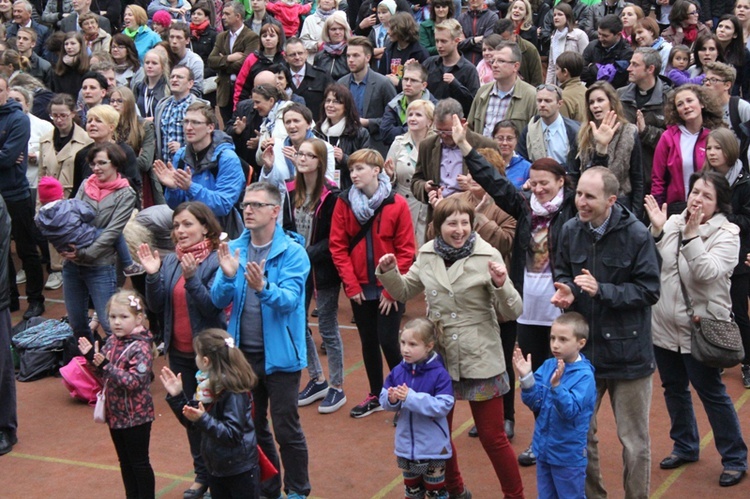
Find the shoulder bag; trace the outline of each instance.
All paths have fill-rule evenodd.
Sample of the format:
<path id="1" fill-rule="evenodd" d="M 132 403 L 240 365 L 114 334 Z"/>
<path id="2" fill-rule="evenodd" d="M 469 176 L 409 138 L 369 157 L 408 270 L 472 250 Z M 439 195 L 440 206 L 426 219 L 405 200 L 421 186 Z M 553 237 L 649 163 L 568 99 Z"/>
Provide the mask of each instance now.
<path id="1" fill-rule="evenodd" d="M 96 395 L 96 400 L 94 408 L 94 422 L 97 423 L 104 424 L 107 422 L 106 417 L 106 392 L 108 381 L 107 379 L 100 391 Z M 132 341 L 118 357 L 117 363 L 121 360 L 125 354 L 136 342 Z"/>

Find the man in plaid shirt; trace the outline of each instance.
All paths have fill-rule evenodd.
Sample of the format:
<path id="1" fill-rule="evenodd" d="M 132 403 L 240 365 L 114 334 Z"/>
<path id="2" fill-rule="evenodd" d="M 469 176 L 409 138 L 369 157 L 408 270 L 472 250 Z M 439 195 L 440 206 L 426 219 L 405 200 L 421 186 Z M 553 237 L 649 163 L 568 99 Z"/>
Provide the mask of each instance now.
<path id="1" fill-rule="evenodd" d="M 156 158 L 162 160 L 167 163 L 172 161 L 175 152 L 185 145 L 185 141 L 183 129 L 183 122 L 186 110 L 191 103 L 201 100 L 191 93 L 194 82 L 194 74 L 190 68 L 182 64 L 174 66 L 170 74 L 170 87 L 171 95 L 161 100 L 157 105 L 155 113 L 156 145 Z"/>

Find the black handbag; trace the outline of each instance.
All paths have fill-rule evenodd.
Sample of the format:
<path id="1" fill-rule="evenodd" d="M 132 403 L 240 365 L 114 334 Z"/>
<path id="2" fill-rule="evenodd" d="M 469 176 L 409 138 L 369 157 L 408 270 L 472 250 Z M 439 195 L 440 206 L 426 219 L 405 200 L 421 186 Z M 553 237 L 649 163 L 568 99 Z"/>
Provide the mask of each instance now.
<path id="1" fill-rule="evenodd" d="M 729 321 L 705 318 L 699 318 L 698 322 L 694 318 L 694 313 L 691 300 L 679 272 L 679 251 L 683 240 L 680 234 L 677 247 L 677 269 L 684 301 L 685 301 L 692 330 L 691 339 L 691 355 L 698 361 L 707 366 L 715 368 L 731 368 L 743 361 L 745 355 L 739 328 L 734 320 L 733 313 Z"/>

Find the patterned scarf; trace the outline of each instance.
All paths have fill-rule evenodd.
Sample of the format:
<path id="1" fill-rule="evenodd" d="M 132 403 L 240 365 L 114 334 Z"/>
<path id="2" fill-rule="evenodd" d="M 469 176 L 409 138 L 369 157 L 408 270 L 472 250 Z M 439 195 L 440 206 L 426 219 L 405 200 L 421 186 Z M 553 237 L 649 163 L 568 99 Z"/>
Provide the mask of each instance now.
<path id="1" fill-rule="evenodd" d="M 323 43 L 323 50 L 329 54 L 333 56 L 337 56 L 342 54 L 346 47 L 346 42 L 335 43 L 337 44 L 329 43 Z"/>
<path id="2" fill-rule="evenodd" d="M 118 174 L 115 180 L 108 182 L 100 182 L 96 175 L 93 174 L 88 177 L 85 187 L 85 194 L 95 201 L 99 202 L 111 193 L 129 186 L 129 182 Z"/>
<path id="3" fill-rule="evenodd" d="M 204 239 L 203 240 L 187 248 L 183 249 L 178 245 L 175 246 L 176 255 L 178 260 L 182 261 L 183 256 L 187 254 L 192 254 L 197 262 L 199 264 L 206 259 L 213 249 L 211 240 Z"/>
<path id="4" fill-rule="evenodd" d="M 445 242 L 441 235 L 437 235 L 434 241 L 434 251 L 439 256 L 449 265 L 461 259 L 469 256 L 473 252 L 476 239 L 476 232 L 472 231 L 469 237 L 462 247 L 456 248 Z"/>
<path id="5" fill-rule="evenodd" d="M 319 17 L 324 21 L 333 14 L 336 10 L 335 8 L 327 11 L 321 10 L 323 9 L 318 8 L 316 11 L 315 15 Z"/>
<path id="6" fill-rule="evenodd" d="M 198 370 L 195 375 L 197 385 L 196 392 L 194 396 L 194 400 L 201 402 L 205 406 L 212 404 L 215 397 L 213 392 L 211 391 L 208 373 Z"/>
<path id="7" fill-rule="evenodd" d="M 197 24 L 191 22 L 190 27 L 191 37 L 195 39 L 201 38 L 200 37 L 210 25 L 210 20 L 206 19 L 203 23 Z"/>
<path id="8" fill-rule="evenodd" d="M 392 187 L 390 179 L 382 170 L 378 176 L 378 187 L 373 196 L 369 198 L 359 189 L 353 186 L 351 188 L 348 196 L 351 208 L 360 225 L 364 225 L 374 214 L 375 210 L 377 210 L 384 200 L 390 195 Z"/>
<path id="9" fill-rule="evenodd" d="M 564 189 L 561 188 L 553 199 L 544 203 L 540 203 L 536 196 L 532 195 L 530 200 L 530 204 L 532 211 L 531 223 L 532 231 L 538 230 L 540 228 L 545 228 L 549 226 L 552 217 L 560 208 L 563 201 L 564 193 Z"/>

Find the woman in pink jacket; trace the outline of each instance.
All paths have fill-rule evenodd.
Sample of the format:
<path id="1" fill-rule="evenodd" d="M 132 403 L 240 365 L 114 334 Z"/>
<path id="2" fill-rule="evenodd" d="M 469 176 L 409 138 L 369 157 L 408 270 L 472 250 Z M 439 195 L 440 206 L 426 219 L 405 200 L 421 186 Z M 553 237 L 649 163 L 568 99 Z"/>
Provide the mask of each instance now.
<path id="1" fill-rule="evenodd" d="M 670 95 L 665 107 L 667 128 L 660 138 L 654 154 L 652 176 L 652 188 L 651 193 L 659 204 L 667 203 L 669 215 L 681 213 L 686 207 L 688 181 L 692 173 L 701 169 L 705 161 L 705 151 L 708 134 L 712 129 L 722 126 L 723 114 L 720 104 L 707 94 L 702 87 L 690 83 L 680 87 Z"/>

